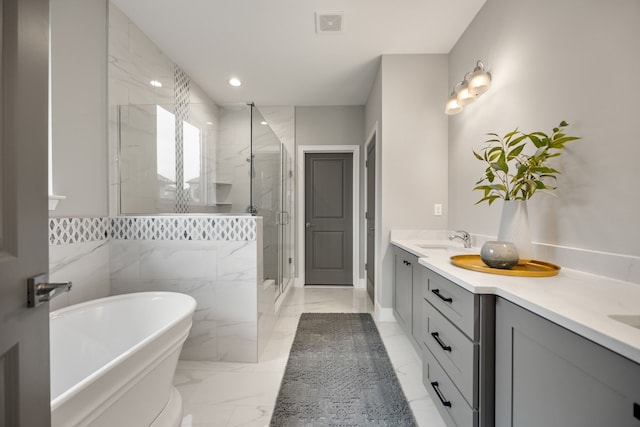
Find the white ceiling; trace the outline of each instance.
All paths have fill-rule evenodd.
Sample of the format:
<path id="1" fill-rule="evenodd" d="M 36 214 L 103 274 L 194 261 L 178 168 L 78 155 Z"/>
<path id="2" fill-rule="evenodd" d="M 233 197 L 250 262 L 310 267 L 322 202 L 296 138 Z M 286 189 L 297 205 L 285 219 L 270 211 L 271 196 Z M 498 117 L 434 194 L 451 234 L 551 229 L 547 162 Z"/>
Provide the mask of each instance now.
<path id="1" fill-rule="evenodd" d="M 220 105 L 252 101 L 259 105 L 365 105 L 382 54 L 448 53 L 486 0 L 111 0 L 176 63 Z M 315 34 L 315 12 L 344 12 L 342 34 Z M 244 83 L 238 88 L 231 87 L 227 81 L 235 75 Z"/>

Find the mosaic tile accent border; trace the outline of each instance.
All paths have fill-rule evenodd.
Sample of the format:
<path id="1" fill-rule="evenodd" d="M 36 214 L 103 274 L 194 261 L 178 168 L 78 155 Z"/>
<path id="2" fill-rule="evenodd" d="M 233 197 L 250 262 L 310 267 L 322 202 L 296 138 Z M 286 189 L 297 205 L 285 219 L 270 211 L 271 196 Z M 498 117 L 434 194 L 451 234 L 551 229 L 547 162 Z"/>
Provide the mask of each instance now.
<path id="1" fill-rule="evenodd" d="M 231 241 L 253 241 L 257 239 L 256 222 L 255 217 L 223 217 L 219 216 L 187 217 L 174 216 L 168 217 L 161 216 L 147 217 L 130 216 L 124 217 L 111 218 L 111 238 L 118 240 L 208 240 Z"/>
<path id="2" fill-rule="evenodd" d="M 113 218 L 49 218 L 49 245 L 58 245 L 110 239 L 119 240 L 201 240 L 224 241 L 255 241 L 257 237 L 257 231 L 256 218 L 248 216 L 236 217 L 210 216 L 195 217 L 167 216 L 142 217 L 138 216 L 125 216 Z"/>
<path id="3" fill-rule="evenodd" d="M 110 239 L 109 218 L 91 217 L 81 217 L 79 218 L 49 218 L 48 224 L 49 236 L 49 245 L 58 245 L 104 240 Z"/>
<path id="4" fill-rule="evenodd" d="M 189 200 L 188 191 L 182 187 L 184 180 L 184 134 L 183 123 L 189 121 L 190 83 L 190 78 L 181 68 L 176 65 L 174 67 L 174 88 L 175 110 L 175 143 L 176 151 L 175 155 L 176 169 L 176 184 L 175 213 L 189 213 Z"/>

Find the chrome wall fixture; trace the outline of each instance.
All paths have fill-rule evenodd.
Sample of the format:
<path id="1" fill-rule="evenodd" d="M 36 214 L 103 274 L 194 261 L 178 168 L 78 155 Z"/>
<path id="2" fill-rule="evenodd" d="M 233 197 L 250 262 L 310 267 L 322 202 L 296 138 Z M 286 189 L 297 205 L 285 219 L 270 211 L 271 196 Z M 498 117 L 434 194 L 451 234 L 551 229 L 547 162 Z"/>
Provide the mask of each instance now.
<path id="1" fill-rule="evenodd" d="M 491 74 L 486 70 L 483 62 L 478 60 L 473 71 L 466 73 L 462 81 L 456 83 L 448 100 L 445 107 L 445 113 L 448 115 L 458 114 L 463 110 L 464 106 L 474 102 L 478 97 L 489 89 L 491 84 Z"/>

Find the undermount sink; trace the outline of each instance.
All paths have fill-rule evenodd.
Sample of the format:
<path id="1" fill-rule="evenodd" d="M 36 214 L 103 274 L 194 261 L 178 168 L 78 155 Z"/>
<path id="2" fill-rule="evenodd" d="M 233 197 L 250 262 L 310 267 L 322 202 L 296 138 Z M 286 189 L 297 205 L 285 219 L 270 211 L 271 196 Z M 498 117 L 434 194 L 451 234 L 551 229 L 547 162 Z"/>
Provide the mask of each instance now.
<path id="1" fill-rule="evenodd" d="M 640 329 L 640 315 L 609 315 L 609 317 L 613 319 L 626 324 L 635 328 L 636 328 Z"/>
<path id="2" fill-rule="evenodd" d="M 459 246 L 444 244 L 417 244 L 416 246 L 422 249 L 437 250 L 459 249 L 463 248 Z"/>

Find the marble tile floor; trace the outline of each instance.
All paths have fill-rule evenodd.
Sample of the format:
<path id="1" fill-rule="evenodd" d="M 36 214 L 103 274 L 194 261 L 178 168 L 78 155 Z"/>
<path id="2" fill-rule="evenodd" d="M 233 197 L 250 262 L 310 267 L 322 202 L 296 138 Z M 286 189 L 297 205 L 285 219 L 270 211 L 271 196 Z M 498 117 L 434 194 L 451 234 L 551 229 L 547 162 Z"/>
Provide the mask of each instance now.
<path id="1" fill-rule="evenodd" d="M 365 290 L 348 288 L 308 287 L 291 289 L 281 307 L 273 334 L 258 364 L 219 362 L 202 362 L 180 361 L 173 381 L 183 398 L 183 416 L 182 427 L 223 427 L 240 426 L 261 427 L 268 426 L 275 403 L 300 314 L 304 312 L 373 312 L 373 306 Z M 404 391 L 420 427 L 445 427 L 442 420 L 422 383 L 422 369 L 420 359 L 397 323 L 393 322 L 378 322 L 377 326 Z"/>

